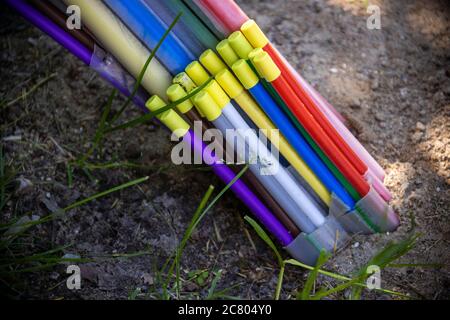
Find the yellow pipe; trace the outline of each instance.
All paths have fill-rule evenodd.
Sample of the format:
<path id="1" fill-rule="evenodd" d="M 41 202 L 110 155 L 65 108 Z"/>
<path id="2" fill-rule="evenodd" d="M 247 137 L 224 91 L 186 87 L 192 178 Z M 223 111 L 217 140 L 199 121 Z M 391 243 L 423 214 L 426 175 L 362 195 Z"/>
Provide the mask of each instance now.
<path id="1" fill-rule="evenodd" d="M 271 142 L 273 139 L 273 130 L 277 129 L 271 120 L 266 115 L 259 106 L 232 74 L 228 69 L 224 69 L 216 75 L 216 80 L 233 100 L 234 99 L 241 108 L 258 127 L 263 130 L 263 132 Z M 281 135 L 279 135 L 279 141 L 277 147 L 281 153 L 292 166 L 311 187 L 318 196 L 328 205 L 332 202 L 331 194 L 303 160 L 299 156 L 286 139 Z"/>
<path id="2" fill-rule="evenodd" d="M 149 51 L 111 11 L 102 1 L 94 0 L 63 0 L 68 5 L 76 5 L 80 7 L 82 23 L 86 25 L 105 48 L 109 52 L 136 78 L 137 78 L 150 55 Z M 169 73 L 156 58 L 153 58 L 148 67 L 142 81 L 142 86 L 151 94 L 156 94 L 165 99 L 166 99 L 166 89 L 171 85 L 171 77 Z"/>
<path id="3" fill-rule="evenodd" d="M 331 203 L 331 195 L 325 187 L 303 160 L 299 157 L 295 151 L 283 136 L 279 135 L 279 151 L 294 168 L 305 180 L 322 200 L 328 205 Z M 269 118 L 264 113 L 249 94 L 244 90 L 239 96 L 235 97 L 235 100 L 252 121 L 260 128 L 265 130 L 264 135 L 267 131 L 267 138 L 271 141 L 273 140 L 272 133 L 276 128 Z"/>

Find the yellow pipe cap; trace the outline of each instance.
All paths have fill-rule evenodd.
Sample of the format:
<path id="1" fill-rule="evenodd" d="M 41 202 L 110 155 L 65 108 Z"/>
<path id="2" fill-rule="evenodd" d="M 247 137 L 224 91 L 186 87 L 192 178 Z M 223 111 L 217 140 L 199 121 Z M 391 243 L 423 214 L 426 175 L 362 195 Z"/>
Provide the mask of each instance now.
<path id="1" fill-rule="evenodd" d="M 249 52 L 248 59 L 252 60 L 258 55 L 264 52 L 265 51 L 261 48 L 257 48 L 253 49 L 250 53 Z"/>
<path id="2" fill-rule="evenodd" d="M 201 55 L 199 59 L 203 66 L 214 76 L 222 70 L 227 68 L 227 67 L 224 62 L 220 59 L 214 51 L 210 49 L 208 49 Z"/>
<path id="3" fill-rule="evenodd" d="M 204 113 L 206 117 L 209 121 L 213 121 L 220 117 L 221 113 L 221 109 L 211 96 L 209 95 L 207 91 L 203 90 L 195 96 L 194 100 L 197 107 Z"/>
<path id="4" fill-rule="evenodd" d="M 170 101 L 173 102 L 177 101 L 183 98 L 187 95 L 183 88 L 178 84 L 173 84 L 167 89 L 166 93 Z M 191 110 L 193 106 L 192 102 L 188 99 L 177 105 L 177 108 L 180 112 L 184 114 Z"/>
<path id="5" fill-rule="evenodd" d="M 220 85 L 230 98 L 234 99 L 241 94 L 244 90 L 243 86 L 240 83 L 236 78 L 228 69 L 223 70 L 217 74 L 215 78 Z"/>
<path id="6" fill-rule="evenodd" d="M 267 52 L 262 52 L 255 56 L 252 61 L 259 74 L 263 77 L 269 82 L 271 82 L 275 80 L 281 75 L 281 71 Z"/>
<path id="7" fill-rule="evenodd" d="M 188 131 L 190 127 L 188 123 L 184 120 L 183 120 L 179 114 L 172 110 L 169 110 L 157 115 L 157 118 L 164 124 L 176 135 L 180 138 L 185 135 Z M 146 106 L 150 111 L 154 112 L 166 106 L 166 104 L 158 95 L 154 95 L 146 102 Z"/>
<path id="8" fill-rule="evenodd" d="M 217 50 L 219 54 L 228 66 L 231 67 L 239 58 L 238 56 L 231 46 L 228 39 L 226 39 L 219 42 L 220 43 L 216 46 L 216 50 Z"/>
<path id="9" fill-rule="evenodd" d="M 229 102 L 230 104 L 230 99 L 223 89 L 222 88 L 217 82 L 216 80 L 211 80 L 209 84 L 205 87 L 205 89 L 208 93 L 214 100 L 221 109 L 223 109 Z"/>
<path id="10" fill-rule="evenodd" d="M 194 61 L 188 65 L 185 70 L 188 75 L 197 86 L 201 86 L 203 84 L 208 81 L 209 77 L 208 73 L 198 61 Z"/>
<path id="11" fill-rule="evenodd" d="M 255 48 L 249 53 L 248 58 L 254 66 L 254 64 L 253 59 L 259 54 L 264 52 L 262 48 Z M 258 74 L 261 78 L 264 78 L 264 76 L 260 74 L 258 70 L 255 68 Z"/>
<path id="12" fill-rule="evenodd" d="M 241 30 L 244 35 L 250 43 L 254 48 L 262 48 L 268 44 L 269 42 L 268 38 L 267 38 L 263 32 L 254 20 L 249 20 L 241 26 Z"/>
<path id="13" fill-rule="evenodd" d="M 194 82 L 192 80 L 187 74 L 186 72 L 181 72 L 174 77 L 172 82 L 175 84 L 178 84 L 182 86 L 186 92 L 191 92 L 194 88 L 195 90 L 196 86 Z"/>
<path id="14" fill-rule="evenodd" d="M 188 93 L 192 92 L 193 90 L 197 88 L 196 84 L 195 84 L 186 72 L 182 72 L 175 76 L 172 83 L 181 85 L 182 88 Z M 201 117 L 204 117 L 203 113 L 199 110 L 199 113 Z"/>
<path id="15" fill-rule="evenodd" d="M 238 31 L 234 31 L 228 38 L 230 44 L 233 49 L 241 59 L 247 59 L 249 54 L 253 49 L 252 45 L 251 45 L 245 37 L 242 32 Z"/>
<path id="16" fill-rule="evenodd" d="M 258 77 L 253 71 L 249 65 L 245 60 L 242 59 L 237 61 L 237 62 L 233 64 L 232 69 L 235 74 L 241 83 L 247 90 L 253 87 L 258 83 L 259 79 Z"/>

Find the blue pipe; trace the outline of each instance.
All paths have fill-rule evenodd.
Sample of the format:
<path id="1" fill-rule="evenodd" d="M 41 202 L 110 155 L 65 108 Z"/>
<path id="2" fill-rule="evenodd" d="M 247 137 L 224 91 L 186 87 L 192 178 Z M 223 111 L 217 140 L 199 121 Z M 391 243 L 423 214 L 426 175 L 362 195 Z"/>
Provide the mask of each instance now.
<path id="1" fill-rule="evenodd" d="M 144 0 L 122 1 L 124 0 L 103 0 L 108 6 L 151 51 L 155 48 L 167 29 L 161 19 L 151 11 Z M 182 72 L 187 65 L 196 59 L 171 32 L 160 47 L 156 54 L 157 57 L 168 70 L 174 75 Z"/>
<path id="2" fill-rule="evenodd" d="M 195 57 L 199 57 L 205 50 L 209 48 L 196 37 L 191 28 L 187 20 L 185 11 L 181 11 L 183 14 L 178 22 L 172 30 L 174 35 L 179 39 L 182 39 L 184 44 L 189 52 Z M 170 6 L 170 1 L 164 0 L 165 1 L 157 0 L 145 0 L 145 2 L 152 11 L 155 14 L 161 19 L 167 29 L 170 24 L 171 24 L 180 11 L 176 11 L 175 9 Z M 209 29 L 205 31 L 209 33 Z"/>
<path id="3" fill-rule="evenodd" d="M 257 83 L 254 87 L 250 88 L 249 91 L 253 97 L 258 103 L 269 117 L 279 129 L 295 150 L 322 182 L 330 192 L 332 192 L 346 204 L 351 209 L 354 207 L 355 203 L 354 201 L 339 182 L 324 164 L 309 145 L 283 112 L 279 109 L 277 104 L 267 92 L 261 83 Z"/>

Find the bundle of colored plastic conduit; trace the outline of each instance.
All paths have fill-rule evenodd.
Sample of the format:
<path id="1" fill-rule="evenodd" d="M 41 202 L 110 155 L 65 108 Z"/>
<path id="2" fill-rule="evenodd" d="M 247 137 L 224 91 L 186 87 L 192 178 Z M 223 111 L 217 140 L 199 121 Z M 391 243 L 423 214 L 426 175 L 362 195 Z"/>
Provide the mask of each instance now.
<path id="1" fill-rule="evenodd" d="M 64 0 L 65 5 L 79 5 L 82 15 L 83 30 L 68 30 L 64 24 L 64 14 L 56 7 L 33 0 L 31 2 L 6 0 L 22 15 L 65 47 L 127 96 L 133 91 L 136 79 L 145 62 L 175 17 L 182 12 L 180 21 L 168 35 L 157 51 L 145 74 L 133 101 L 142 109 L 156 112 L 167 105 L 167 97 L 176 104 L 178 110 L 190 120 L 188 124 L 173 108 L 157 114 L 157 118 L 196 152 L 225 183 L 234 182 L 231 189 L 267 229 L 295 259 L 313 265 L 322 249 L 332 252 L 346 243 L 351 233 L 366 233 L 392 231 L 399 225 L 399 218 L 389 206 L 390 194 L 383 185 L 384 171 L 345 126 L 343 119 L 287 62 L 270 42 L 255 22 L 249 19 L 234 1 L 195 0 L 181 1 L 138 0 L 134 1 L 105 0 L 101 1 L 75 0 Z M 223 163 L 201 139 L 204 131 L 215 126 L 222 130 L 259 128 L 264 129 L 260 135 L 252 134 L 247 141 L 241 136 L 225 141 L 221 147 L 227 153 L 230 146 L 240 140 L 252 157 L 237 151 L 237 156 L 248 161 L 255 156 L 261 160 L 243 178 L 237 179 L 237 172 Z M 268 161 L 279 170 L 266 177 L 260 173 Z M 203 132 L 195 132 L 192 126 L 200 121 Z M 267 150 L 263 145 L 266 138 L 272 142 Z M 186 101 L 186 95 L 195 90 L 196 94 Z M 270 152 L 280 153 L 279 163 Z M 280 129 L 280 137 L 273 135 L 273 129 Z M 182 103 L 176 103 L 181 97 Z"/>
<path id="2" fill-rule="evenodd" d="M 334 165 L 338 166 L 347 179 L 352 181 L 354 187 L 358 188 L 359 194 L 367 199 L 361 203 L 364 208 L 367 202 L 374 202 L 375 212 L 384 207 L 386 213 L 375 215 L 374 219 L 379 221 L 378 225 L 372 225 L 373 229 L 380 232 L 384 229 L 395 229 L 399 222 L 396 215 L 383 201 L 389 201 L 391 197 L 388 191 L 382 184 L 384 173 L 382 169 L 342 123 L 339 119 L 336 111 L 308 86 L 305 85 L 305 81 L 288 65 L 286 61 L 270 43 L 253 20 L 250 20 L 234 2 L 227 0 L 223 1 L 199 0 L 193 2 L 202 10 L 205 15 L 212 16 L 218 25 L 218 29 L 224 30 L 224 36 L 231 34 L 230 39 L 226 44 L 231 42 L 239 35 L 235 32 L 241 29 L 255 48 L 261 47 L 270 54 L 280 71 L 278 77 L 285 76 L 288 80 L 280 78 L 288 82 L 278 86 L 280 93 L 292 109 L 308 106 L 313 112 L 316 118 L 312 117 L 307 111 L 305 115 L 298 111 L 296 116 L 311 116 L 306 118 L 314 123 L 316 131 L 326 129 L 326 135 L 321 135 L 317 131 L 312 132 L 328 152 L 328 156 L 334 159 Z M 367 183 L 356 174 L 355 169 L 366 179 Z M 217 50 L 225 50 L 226 45 L 222 44 Z M 317 118 L 321 123 L 321 127 L 317 126 Z M 309 125 L 310 121 L 304 121 L 304 124 Z M 372 191 L 371 184 L 376 191 Z M 378 195 L 382 196 L 380 200 Z"/>

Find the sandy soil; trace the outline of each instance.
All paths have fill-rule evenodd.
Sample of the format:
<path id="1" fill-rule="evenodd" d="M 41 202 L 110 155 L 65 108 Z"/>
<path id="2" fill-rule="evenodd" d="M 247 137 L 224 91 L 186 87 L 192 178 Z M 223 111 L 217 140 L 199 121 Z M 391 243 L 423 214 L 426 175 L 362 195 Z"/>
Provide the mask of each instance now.
<path id="1" fill-rule="evenodd" d="M 145 175 L 151 176 L 149 182 L 88 204 L 69 213 L 63 218 L 35 229 L 29 250 L 39 251 L 62 245 L 72 245 L 64 252 L 97 259 L 82 265 L 83 281 L 81 291 L 66 290 L 64 266 L 27 277 L 17 296 L 24 298 L 124 299 L 138 287 L 145 294 L 156 280 L 156 272 L 177 244 L 208 185 L 223 186 L 210 172 L 171 165 L 169 156 L 171 148 L 168 133 L 157 125 L 151 124 L 109 136 L 105 142 L 105 153 L 96 161 L 135 161 L 147 167 L 139 170 L 123 169 L 97 170 L 93 172 L 94 182 L 80 171 L 75 170 L 73 187 L 68 187 L 65 163 L 88 147 L 101 115 L 101 107 L 111 91 L 109 86 L 45 35 L 14 15 L 2 5 L 1 29 L 0 84 L 1 100 L 10 101 L 42 79 L 54 73 L 54 77 L 25 99 L 1 111 L 1 135 L 8 166 L 27 187 L 14 193 L 1 216 L 3 223 L 28 212 L 42 216 L 99 191 Z M 447 2 L 434 0 L 370 1 L 381 6 L 382 30 L 368 30 L 363 1 L 328 0 L 282 1 L 239 1 L 250 16 L 255 18 L 292 64 L 345 116 L 352 131 L 383 166 L 387 173 L 386 183 L 394 196 L 392 204 L 401 216 L 402 224 L 396 233 L 358 237 L 326 265 L 328 269 L 345 274 L 354 272 L 389 241 L 403 238 L 410 228 L 413 215 L 421 236 L 416 247 L 402 259 L 402 263 L 443 263 L 443 268 L 408 267 L 383 270 L 382 285 L 417 298 L 449 299 L 450 183 L 450 8 Z M 252 299 L 271 298 L 275 290 L 277 265 L 272 253 L 242 219 L 247 210 L 231 194 L 227 194 L 214 208 L 195 233 L 183 259 L 182 277 L 188 278 L 188 273 L 197 270 L 224 270 L 218 288 L 236 287 L 229 294 Z M 300 269 L 288 268 L 281 297 L 290 299 L 308 275 Z M 204 287 L 194 282 L 185 282 L 186 297 L 204 296 L 211 279 L 211 274 Z M 103 260 L 100 256 L 145 251 L 147 255 L 129 258 Z M 364 298 L 390 299 L 390 296 L 366 292 Z M 329 278 L 320 278 L 317 286 L 335 284 Z M 138 111 L 129 110 L 126 117 L 138 116 Z"/>

